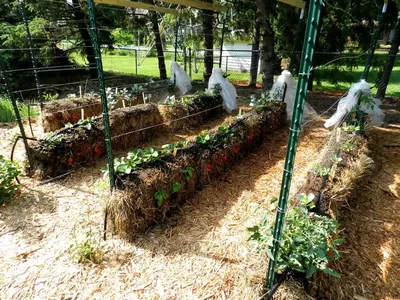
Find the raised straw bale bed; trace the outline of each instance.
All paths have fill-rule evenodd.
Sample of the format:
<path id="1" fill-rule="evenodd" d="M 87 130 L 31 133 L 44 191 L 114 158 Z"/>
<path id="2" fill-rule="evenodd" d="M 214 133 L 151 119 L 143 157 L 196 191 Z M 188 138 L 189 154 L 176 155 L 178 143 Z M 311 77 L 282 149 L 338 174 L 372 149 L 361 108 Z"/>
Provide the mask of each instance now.
<path id="1" fill-rule="evenodd" d="M 108 216 L 115 232 L 123 237 L 130 238 L 137 233 L 142 232 L 155 223 L 162 221 L 168 213 L 192 196 L 194 192 L 210 182 L 211 178 L 217 178 L 256 147 L 264 141 L 265 136 L 272 133 L 279 128 L 286 124 L 286 109 L 284 103 L 273 102 L 263 108 L 258 108 L 234 121 L 230 126 L 220 127 L 218 131 L 200 135 L 192 142 L 176 151 L 176 155 L 170 154 L 154 161 L 133 167 L 125 160 L 119 159 L 116 168 L 123 172 L 117 172 L 116 189 L 114 195 L 107 203 Z M 120 169 L 122 162 L 125 167 Z"/>
<path id="2" fill-rule="evenodd" d="M 112 143 L 113 150 L 126 150 L 137 146 L 141 143 L 149 140 L 167 131 L 173 131 L 184 128 L 198 126 L 208 120 L 223 114 L 222 97 L 208 94 L 197 94 L 190 103 L 184 105 L 177 103 L 166 108 L 153 103 L 118 109 L 110 112 L 110 119 Z M 45 138 L 30 143 L 31 152 L 34 163 L 34 175 L 39 178 L 52 177 L 63 174 L 69 170 L 89 163 L 98 157 L 105 155 L 106 151 L 103 130 L 103 122 L 102 117 L 97 117 L 51 133 Z M 175 120 L 179 115 L 179 127 L 175 126 Z M 193 113 L 197 115 L 192 118 Z"/>
<path id="3" fill-rule="evenodd" d="M 317 214 L 332 216 L 336 216 L 338 211 L 338 206 L 342 205 L 350 195 L 352 190 L 358 179 L 362 177 L 368 171 L 372 164 L 372 160 L 368 157 L 367 140 L 362 136 L 351 132 L 351 127 L 339 127 L 332 133 L 328 142 L 322 151 L 319 159 L 308 173 L 305 184 L 299 190 L 298 194 L 303 193 L 312 193 L 316 196 L 314 200 L 316 206 L 314 210 Z"/>
<path id="4" fill-rule="evenodd" d="M 307 293 L 311 296 L 317 298 L 326 298 L 325 292 L 330 276 L 340 277 L 340 270 L 337 274 L 337 261 L 340 257 L 340 245 L 344 242 L 338 220 L 341 207 L 346 204 L 359 181 L 370 172 L 373 162 L 368 156 L 367 140 L 353 130 L 355 126 L 350 126 L 335 129 L 332 133 L 328 142 L 322 151 L 319 159 L 308 173 L 305 184 L 301 187 L 291 203 L 291 207 L 287 213 L 285 224 L 286 236 L 292 236 L 296 232 L 295 241 L 290 241 L 282 235 L 280 246 L 278 261 L 285 261 L 288 272 L 284 272 L 291 278 L 302 282 Z M 313 200 L 314 205 L 306 205 L 302 202 L 306 194 L 316 196 Z M 308 231 L 304 229 L 305 225 L 299 222 L 305 217 L 307 218 Z M 326 239 L 323 244 L 320 235 L 326 234 Z M 313 234 L 320 237 L 318 241 L 312 239 Z M 325 220 L 325 225 L 321 225 L 321 220 Z M 319 224 L 315 228 L 310 224 Z M 297 217 L 292 217 L 294 211 Z M 298 208 L 303 206 L 305 211 Z M 300 268 L 305 268 L 301 273 Z M 293 260 L 296 264 L 290 264 Z M 313 284 L 308 283 L 311 279 Z M 313 263 L 314 267 L 310 267 Z"/>
<path id="5" fill-rule="evenodd" d="M 45 132 L 51 132 L 63 128 L 67 123 L 75 124 L 81 119 L 101 115 L 102 111 L 101 106 L 101 101 L 99 97 L 81 97 L 83 98 L 65 99 L 51 101 L 44 103 L 41 112 L 41 118 L 43 130 Z M 153 86 L 145 87 L 140 87 L 140 92 L 136 91 L 132 92 L 126 89 L 107 90 L 107 100 L 110 101 L 109 109 L 113 110 L 125 107 L 128 107 L 144 103 L 143 95 L 151 94 L 151 99 L 147 100 L 152 103 L 157 103 L 163 101 L 169 96 L 173 95 L 177 96 L 177 92 L 174 86 L 169 85 L 163 88 L 156 83 L 152 83 Z"/>

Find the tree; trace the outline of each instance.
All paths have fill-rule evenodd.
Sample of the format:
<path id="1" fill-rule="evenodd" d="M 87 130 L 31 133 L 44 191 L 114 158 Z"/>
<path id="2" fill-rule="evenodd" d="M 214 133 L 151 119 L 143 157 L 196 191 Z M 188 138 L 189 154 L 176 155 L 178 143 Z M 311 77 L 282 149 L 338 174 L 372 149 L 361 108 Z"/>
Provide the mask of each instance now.
<path id="1" fill-rule="evenodd" d="M 205 48 L 204 53 L 204 67 L 203 80 L 207 83 L 211 75 L 213 67 L 213 42 L 214 38 L 213 33 L 213 28 L 214 18 L 213 11 L 207 10 L 202 10 L 203 22 L 204 47 Z M 214 2 L 211 0 L 205 0 L 204 2 L 210 3 Z"/>
<path id="2" fill-rule="evenodd" d="M 398 54 L 400 43 L 400 14 L 399 12 L 397 22 L 395 28 L 395 33 L 391 43 L 391 47 L 388 55 L 386 63 L 384 67 L 382 75 L 379 82 L 377 94 L 377 98 L 381 98 L 380 99 L 385 97 L 386 91 L 395 61 L 397 53 Z"/>
<path id="3" fill-rule="evenodd" d="M 257 10 L 257 19 L 260 24 L 261 30 L 262 43 L 261 50 L 261 72 L 263 75 L 262 79 L 263 83 L 262 90 L 268 90 L 272 87 L 273 83 L 274 68 L 276 59 L 274 48 L 274 32 L 270 20 L 271 14 L 271 10 L 275 1 L 256 0 Z"/>
<path id="4" fill-rule="evenodd" d="M 91 42 L 91 38 L 88 30 L 87 21 L 85 15 L 80 6 L 80 0 L 72 0 L 72 4 L 68 4 L 71 10 L 83 43 L 86 55 L 87 60 L 89 65 L 89 71 L 92 78 L 94 78 L 97 76 L 96 67 L 96 61 L 95 56 L 94 49 Z"/>
<path id="5" fill-rule="evenodd" d="M 155 41 L 156 50 L 157 50 L 158 63 L 160 75 L 160 79 L 162 79 L 163 80 L 167 78 L 167 74 L 166 71 L 164 54 L 161 36 L 156 12 L 149 12 L 149 14 L 152 25 Z"/>

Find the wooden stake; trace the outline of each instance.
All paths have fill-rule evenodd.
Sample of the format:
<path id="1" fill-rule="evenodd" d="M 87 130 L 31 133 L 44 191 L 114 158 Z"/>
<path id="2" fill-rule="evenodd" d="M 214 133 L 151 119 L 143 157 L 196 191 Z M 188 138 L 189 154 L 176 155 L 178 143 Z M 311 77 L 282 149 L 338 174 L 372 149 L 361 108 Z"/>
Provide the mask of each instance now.
<path id="1" fill-rule="evenodd" d="M 80 98 L 82 99 L 82 87 L 80 84 L 79 89 Z"/>
<path id="2" fill-rule="evenodd" d="M 84 120 L 85 116 L 84 110 L 82 107 L 81 112 L 81 119 Z"/>

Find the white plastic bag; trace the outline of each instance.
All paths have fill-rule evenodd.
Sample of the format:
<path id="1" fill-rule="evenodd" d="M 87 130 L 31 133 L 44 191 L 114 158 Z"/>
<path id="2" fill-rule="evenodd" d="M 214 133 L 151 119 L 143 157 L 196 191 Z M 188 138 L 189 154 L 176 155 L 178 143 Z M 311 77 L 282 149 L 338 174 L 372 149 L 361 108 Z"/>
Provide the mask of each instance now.
<path id="1" fill-rule="evenodd" d="M 216 85 L 217 84 L 219 84 L 221 88 L 221 95 L 223 99 L 224 103 L 225 110 L 230 114 L 233 110 L 237 109 L 237 100 L 236 102 L 237 95 L 236 88 L 226 79 L 223 76 L 222 70 L 219 68 L 213 68 L 208 84 L 208 91 L 212 92 Z"/>
<path id="2" fill-rule="evenodd" d="M 341 98 L 338 104 L 337 110 L 333 116 L 325 122 L 324 127 L 328 128 L 335 125 L 339 125 L 345 116 L 357 105 L 360 93 L 369 96 L 371 95 L 370 85 L 363 79 L 358 82 L 352 86 L 345 97 Z M 365 105 L 361 105 L 360 110 L 370 115 L 373 125 L 380 125 L 383 121 L 385 115 L 379 107 L 381 105 L 381 101 L 377 99 L 373 99 L 374 103 L 373 108 L 369 107 Z"/>
<path id="3" fill-rule="evenodd" d="M 171 80 L 173 83 L 175 79 L 175 84 L 178 88 L 180 92 L 181 95 L 185 95 L 188 91 L 190 91 L 192 87 L 191 83 L 191 79 L 188 75 L 179 64 L 172 60 L 171 65 Z"/>
<path id="4" fill-rule="evenodd" d="M 297 86 L 295 80 L 290 72 L 286 70 L 283 70 L 280 76 L 276 79 L 270 91 L 271 95 L 280 91 L 283 87 L 284 83 L 287 85 L 285 97 L 284 101 L 286 104 L 287 116 L 289 120 L 292 118 L 294 108 L 294 104 L 296 93 Z M 303 114 L 303 121 L 311 116 L 310 115 L 316 114 L 316 112 L 306 101 L 305 104 Z"/>

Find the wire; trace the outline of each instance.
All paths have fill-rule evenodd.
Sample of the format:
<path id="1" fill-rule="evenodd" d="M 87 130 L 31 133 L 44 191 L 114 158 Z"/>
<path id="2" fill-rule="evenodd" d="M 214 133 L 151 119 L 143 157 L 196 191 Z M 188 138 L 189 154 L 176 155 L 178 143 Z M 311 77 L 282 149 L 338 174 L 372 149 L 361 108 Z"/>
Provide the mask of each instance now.
<path id="1" fill-rule="evenodd" d="M 129 135 L 134 133 L 143 131 L 148 129 L 155 128 L 160 126 L 167 125 L 171 123 L 191 117 L 197 115 L 213 110 L 223 106 L 222 104 L 216 106 L 199 112 L 186 116 L 169 121 L 154 125 L 139 129 L 129 132 L 119 135 L 111 137 L 111 139 L 113 139 L 124 136 Z"/>

